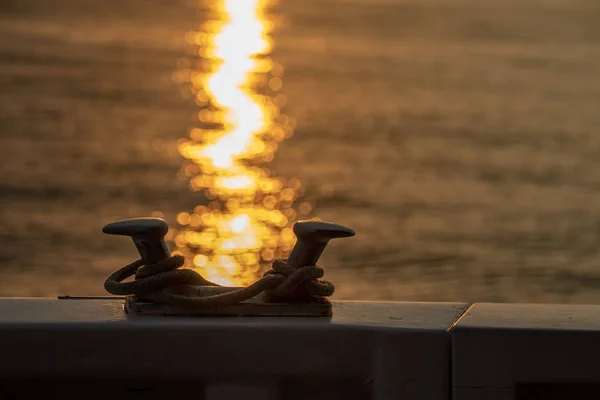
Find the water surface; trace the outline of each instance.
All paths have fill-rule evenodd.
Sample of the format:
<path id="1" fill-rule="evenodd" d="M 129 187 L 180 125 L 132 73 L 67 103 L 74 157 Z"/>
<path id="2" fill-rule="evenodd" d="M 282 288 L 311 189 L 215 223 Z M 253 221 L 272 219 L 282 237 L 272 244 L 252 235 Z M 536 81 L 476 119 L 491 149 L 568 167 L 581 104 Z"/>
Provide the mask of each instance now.
<path id="1" fill-rule="evenodd" d="M 600 98 L 600 4 L 586 0 L 473 1 L 469 0 L 387 1 L 281 1 L 276 10 L 287 25 L 275 32 L 272 57 L 285 67 L 283 92 L 289 97 L 284 111 L 298 121 L 293 137 L 283 142 L 269 167 L 277 176 L 298 177 L 317 200 L 312 215 L 356 228 L 357 237 L 332 243 L 322 258 L 328 276 L 337 286 L 336 298 L 415 300 L 600 302 L 600 163 L 597 156 L 600 146 L 598 102 Z M 102 236 L 100 226 L 115 219 L 161 212 L 171 221 L 203 201 L 177 174 L 182 162 L 176 144 L 196 122 L 197 107 L 185 89 L 173 84 L 172 75 L 185 51 L 184 33 L 197 28 L 205 16 L 187 4 L 165 0 L 75 1 L 10 0 L 0 4 L 0 226 L 1 295 L 40 296 L 63 294 L 103 294 L 102 281 L 111 271 L 137 257 L 128 239 Z"/>

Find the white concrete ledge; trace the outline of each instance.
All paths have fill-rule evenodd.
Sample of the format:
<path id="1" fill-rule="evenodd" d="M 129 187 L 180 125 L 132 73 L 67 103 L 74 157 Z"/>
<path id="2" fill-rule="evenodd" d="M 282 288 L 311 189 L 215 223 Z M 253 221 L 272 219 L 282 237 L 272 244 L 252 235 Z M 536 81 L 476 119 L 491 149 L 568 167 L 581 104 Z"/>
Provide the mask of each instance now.
<path id="1" fill-rule="evenodd" d="M 600 305 L 502 304 L 475 304 L 462 316 L 452 329 L 452 343 L 454 400 L 489 399 L 503 400 L 514 399 L 573 399 L 600 398 Z"/>
<path id="2" fill-rule="evenodd" d="M 92 394 L 107 398 L 103 386 L 113 387 L 111 398 L 131 398 L 132 391 L 158 395 L 173 386 L 177 392 L 191 392 L 199 399 L 257 398 L 310 399 L 448 399 L 450 390 L 450 327 L 467 308 L 466 304 L 439 303 L 365 302 L 335 302 L 333 318 L 193 317 L 143 317 L 124 314 L 122 300 L 0 299 L 0 339 L 3 361 L 0 365 L 0 388 L 31 394 L 58 395 L 63 398 L 90 398 L 89 384 L 96 388 Z M 71 382 L 59 386 L 56 382 Z"/>

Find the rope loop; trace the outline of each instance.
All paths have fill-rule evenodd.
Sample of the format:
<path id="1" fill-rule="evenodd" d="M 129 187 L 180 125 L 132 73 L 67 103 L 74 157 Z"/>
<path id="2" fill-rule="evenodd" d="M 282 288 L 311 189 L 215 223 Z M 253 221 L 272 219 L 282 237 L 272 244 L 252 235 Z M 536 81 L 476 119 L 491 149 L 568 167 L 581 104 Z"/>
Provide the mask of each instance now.
<path id="1" fill-rule="evenodd" d="M 327 297 L 333 295 L 335 288 L 330 281 L 320 280 L 324 275 L 324 270 L 320 265 L 306 266 L 295 269 L 287 264 L 287 259 L 276 259 L 273 263 L 272 269 L 266 272 L 265 276 L 271 275 L 284 276 L 286 279 L 274 289 L 271 290 L 267 293 L 274 298 L 281 300 L 296 301 L 303 301 L 315 296 L 320 297 Z"/>
<path id="2" fill-rule="evenodd" d="M 330 296 L 334 293 L 335 287 L 332 283 L 321 279 L 324 275 L 324 269 L 318 265 L 306 266 L 296 269 L 288 265 L 286 259 L 277 259 L 273 262 L 272 269 L 268 271 L 257 281 L 246 287 L 236 288 L 212 295 L 191 295 L 189 290 L 182 290 L 186 285 L 201 286 L 223 287 L 217 284 L 207 280 L 198 273 L 190 269 L 179 269 L 184 263 L 184 259 L 181 255 L 172 257 L 151 265 L 144 265 L 142 260 L 138 260 L 112 273 L 106 280 L 104 286 L 107 292 L 116 295 L 134 295 L 145 301 L 187 308 L 216 308 L 235 304 L 257 296 L 264 292 L 264 300 L 271 302 L 306 302 L 317 301 L 321 298 Z M 124 280 L 135 275 L 135 280 L 126 282 Z"/>

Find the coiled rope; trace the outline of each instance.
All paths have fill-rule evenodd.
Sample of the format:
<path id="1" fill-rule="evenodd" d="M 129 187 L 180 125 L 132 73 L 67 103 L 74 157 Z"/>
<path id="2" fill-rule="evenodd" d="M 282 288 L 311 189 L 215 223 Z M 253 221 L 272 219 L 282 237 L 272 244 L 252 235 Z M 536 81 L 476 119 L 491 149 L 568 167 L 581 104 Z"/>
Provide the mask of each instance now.
<path id="1" fill-rule="evenodd" d="M 333 295 L 335 288 L 332 283 L 321 279 L 324 275 L 324 269 L 318 265 L 304 266 L 296 269 L 288 265 L 286 259 L 277 259 L 273 262 L 272 269 L 268 271 L 258 280 L 247 287 L 235 288 L 228 292 L 205 296 L 191 296 L 180 289 L 186 285 L 224 287 L 203 278 L 199 273 L 190 269 L 179 269 L 184 263 L 184 258 L 180 256 L 172 256 L 167 259 L 154 264 L 144 266 L 143 261 L 140 259 L 112 273 L 105 281 L 104 286 L 107 292 L 116 295 L 134 295 L 140 299 L 151 302 L 185 308 L 198 309 L 212 309 L 232 305 L 249 299 L 265 292 L 265 300 L 272 302 L 308 302 Z M 126 282 L 122 281 L 135 275 L 135 280 Z"/>

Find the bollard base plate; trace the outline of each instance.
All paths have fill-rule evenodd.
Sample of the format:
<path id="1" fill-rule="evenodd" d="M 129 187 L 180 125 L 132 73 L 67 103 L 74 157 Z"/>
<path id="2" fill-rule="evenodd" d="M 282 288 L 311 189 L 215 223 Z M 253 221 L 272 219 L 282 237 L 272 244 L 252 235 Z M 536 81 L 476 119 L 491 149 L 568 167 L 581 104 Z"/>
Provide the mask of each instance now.
<path id="1" fill-rule="evenodd" d="M 332 317 L 332 304 L 326 299 L 317 299 L 313 302 L 307 303 L 275 303 L 263 302 L 252 299 L 247 301 L 228 306 L 220 307 L 212 309 L 192 309 L 176 307 L 167 305 L 148 302 L 140 299 L 135 296 L 126 296 L 125 303 L 125 311 L 128 313 L 143 316 L 235 316 L 306 317 Z"/>

